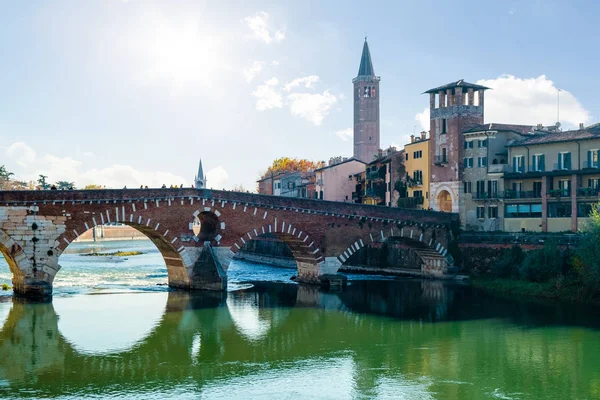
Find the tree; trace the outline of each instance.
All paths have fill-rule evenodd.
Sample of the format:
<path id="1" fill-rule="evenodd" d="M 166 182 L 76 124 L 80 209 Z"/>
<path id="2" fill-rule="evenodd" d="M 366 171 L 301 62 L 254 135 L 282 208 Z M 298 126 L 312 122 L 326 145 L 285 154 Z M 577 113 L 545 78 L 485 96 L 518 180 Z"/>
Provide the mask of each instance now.
<path id="1" fill-rule="evenodd" d="M 13 189 L 12 188 L 11 181 L 11 177 L 15 174 L 7 171 L 4 165 L 0 165 L 0 189 L 9 190 Z"/>
<path id="2" fill-rule="evenodd" d="M 237 184 L 232 187 L 231 190 L 235 192 L 247 192 L 247 189 L 242 185 L 244 184 Z"/>
<path id="3" fill-rule="evenodd" d="M 38 179 L 37 182 L 42 190 L 46 190 L 50 189 L 51 186 L 47 181 L 48 176 L 47 176 L 40 174 Z"/>
<path id="4" fill-rule="evenodd" d="M 320 167 L 320 163 L 304 159 L 299 160 L 296 158 L 283 157 L 274 160 L 271 166 L 268 167 L 266 171 L 259 175 L 261 180 L 269 176 L 274 175 L 281 173 L 288 172 L 299 172 L 297 171 L 305 172 L 310 171 L 316 169 Z"/>
<path id="5" fill-rule="evenodd" d="M 61 190 L 65 190 L 74 189 L 75 187 L 75 186 L 74 182 L 62 181 L 57 181 L 56 184 L 57 189 Z"/>
<path id="6" fill-rule="evenodd" d="M 583 263 L 583 268 L 579 272 L 582 277 L 585 285 L 595 290 L 600 290 L 600 216 L 600 203 L 591 209 L 589 222 L 587 224 L 583 239 L 578 249 L 578 255 L 581 259 Z"/>

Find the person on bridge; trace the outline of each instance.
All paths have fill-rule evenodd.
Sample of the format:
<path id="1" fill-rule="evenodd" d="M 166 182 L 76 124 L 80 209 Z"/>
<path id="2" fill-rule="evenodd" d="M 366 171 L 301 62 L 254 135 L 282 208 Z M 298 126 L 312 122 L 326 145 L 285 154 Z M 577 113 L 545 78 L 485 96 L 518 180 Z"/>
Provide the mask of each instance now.
<path id="1" fill-rule="evenodd" d="M 166 185 L 164 183 L 161 188 L 164 189 L 166 189 Z"/>

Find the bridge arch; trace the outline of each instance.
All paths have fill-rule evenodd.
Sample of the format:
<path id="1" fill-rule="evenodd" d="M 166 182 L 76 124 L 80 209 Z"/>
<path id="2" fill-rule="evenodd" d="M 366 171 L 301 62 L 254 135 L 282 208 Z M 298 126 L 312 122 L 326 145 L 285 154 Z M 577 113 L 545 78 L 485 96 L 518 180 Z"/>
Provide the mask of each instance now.
<path id="1" fill-rule="evenodd" d="M 325 259 L 323 253 L 316 240 L 309 233 L 297 226 L 283 222 L 279 224 L 276 219 L 274 224 L 260 225 L 247 232 L 234 242 L 230 249 L 233 255 L 237 254 L 247 242 L 247 241 L 257 239 L 263 235 L 270 234 L 275 236 L 289 247 L 296 262 L 297 275 L 300 281 L 305 281 L 316 282 L 320 273 L 320 266 Z"/>
<path id="2" fill-rule="evenodd" d="M 19 288 L 23 285 L 27 275 L 33 273 L 38 273 L 33 268 L 31 261 L 28 258 L 21 246 L 7 233 L 3 230 L 0 229 L 0 250 L 6 261 L 12 274 L 12 278 L 13 286 L 17 292 Z"/>
<path id="3" fill-rule="evenodd" d="M 190 280 L 187 269 L 188 265 L 192 263 L 193 256 L 185 253 L 184 248 L 177 249 L 174 244 L 178 238 L 176 235 L 170 235 L 168 230 L 162 230 L 160 222 L 154 222 L 149 219 L 144 219 L 141 215 L 135 219 L 130 219 L 135 222 L 125 221 L 119 221 L 119 222 L 136 230 L 144 235 L 151 241 L 161 254 L 166 266 L 169 286 L 184 288 L 189 288 Z M 57 238 L 58 245 L 55 249 L 59 257 L 70 244 L 84 233 L 97 226 L 95 219 L 90 221 L 86 221 L 75 226 L 75 229 L 65 232 Z M 53 272 L 52 280 L 61 267 L 57 258 L 56 268 Z"/>
<path id="4" fill-rule="evenodd" d="M 337 260 L 342 264 L 346 263 L 354 254 L 364 247 L 376 242 L 382 243 L 388 241 L 393 238 L 400 238 L 412 247 L 423 264 L 422 270 L 428 275 L 432 268 L 436 270 L 444 270 L 453 264 L 452 258 L 443 244 L 437 240 L 438 234 L 434 226 L 427 228 L 421 225 L 414 223 L 410 224 L 394 223 L 382 227 L 376 231 L 372 231 L 365 235 L 354 240 L 341 254 L 337 256 Z"/>

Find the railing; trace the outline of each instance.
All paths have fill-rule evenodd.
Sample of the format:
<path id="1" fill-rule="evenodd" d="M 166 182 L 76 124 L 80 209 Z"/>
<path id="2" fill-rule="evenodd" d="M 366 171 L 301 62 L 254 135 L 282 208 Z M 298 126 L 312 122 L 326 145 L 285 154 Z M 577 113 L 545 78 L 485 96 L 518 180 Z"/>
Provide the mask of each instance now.
<path id="1" fill-rule="evenodd" d="M 497 199 L 501 198 L 500 197 L 500 193 L 496 192 L 488 193 L 490 192 L 476 192 L 472 194 L 472 198 L 475 200 Z"/>
<path id="2" fill-rule="evenodd" d="M 568 171 L 572 169 L 571 164 L 570 162 L 565 165 L 564 165 L 560 163 L 554 163 L 553 166 L 553 171 Z"/>
<path id="3" fill-rule="evenodd" d="M 378 194 L 376 189 L 370 188 L 365 190 L 365 197 L 374 197 L 381 198 L 383 197 L 379 195 L 381 194 Z"/>
<path id="4" fill-rule="evenodd" d="M 511 165 L 509 169 L 508 168 L 508 172 L 513 173 L 524 173 L 525 171 L 525 167 L 523 166 L 521 166 L 517 168 L 516 169 L 514 165 Z"/>
<path id="5" fill-rule="evenodd" d="M 417 206 L 422 205 L 424 202 L 424 198 L 423 196 L 419 196 L 417 197 L 407 197 L 398 199 L 398 207 L 403 208 L 417 208 Z"/>
<path id="6" fill-rule="evenodd" d="M 596 188 L 581 188 L 577 189 L 577 195 L 579 196 L 596 197 L 600 196 L 600 189 Z"/>
<path id="7" fill-rule="evenodd" d="M 488 167 L 488 172 L 491 173 L 497 173 L 508 172 L 509 170 L 509 165 L 507 164 L 489 164 Z"/>
<path id="8" fill-rule="evenodd" d="M 528 169 L 528 172 L 545 172 L 545 165 L 541 165 L 535 166 L 536 167 L 530 165 Z"/>
<path id="9" fill-rule="evenodd" d="M 521 191 L 509 190 L 505 190 L 504 197 L 504 198 L 509 199 L 522 199 L 537 198 L 541 198 L 541 192 L 539 191 Z"/>
<path id="10" fill-rule="evenodd" d="M 447 157 L 445 156 L 436 155 L 438 156 L 434 156 L 434 164 L 436 165 L 447 164 L 448 162 Z"/>
<path id="11" fill-rule="evenodd" d="M 600 164 L 597 160 L 596 162 L 591 161 L 584 161 L 583 164 L 583 169 L 600 169 Z"/>
<path id="12" fill-rule="evenodd" d="M 367 180 L 381 180 L 385 178 L 385 174 L 384 176 L 381 176 L 381 169 L 379 169 L 377 170 L 368 172 L 366 178 L 367 176 Z"/>
<path id="13" fill-rule="evenodd" d="M 548 190 L 547 193 L 549 196 L 558 197 L 569 197 L 571 194 L 571 190 L 569 189 L 554 189 L 552 190 Z"/>

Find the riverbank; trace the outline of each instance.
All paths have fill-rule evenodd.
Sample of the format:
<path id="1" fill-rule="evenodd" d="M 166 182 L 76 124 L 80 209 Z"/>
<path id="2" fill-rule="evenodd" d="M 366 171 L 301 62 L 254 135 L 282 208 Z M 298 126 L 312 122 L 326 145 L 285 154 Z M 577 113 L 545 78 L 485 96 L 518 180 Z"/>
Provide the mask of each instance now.
<path id="1" fill-rule="evenodd" d="M 472 277 L 470 280 L 472 286 L 486 292 L 504 297 L 513 297 L 534 298 L 546 300 L 553 300 L 564 302 L 595 305 L 600 307 L 600 295 L 591 293 L 587 290 L 585 290 L 580 282 L 574 280 L 558 279 L 548 282 L 540 283 L 521 280 L 486 277 Z"/>

